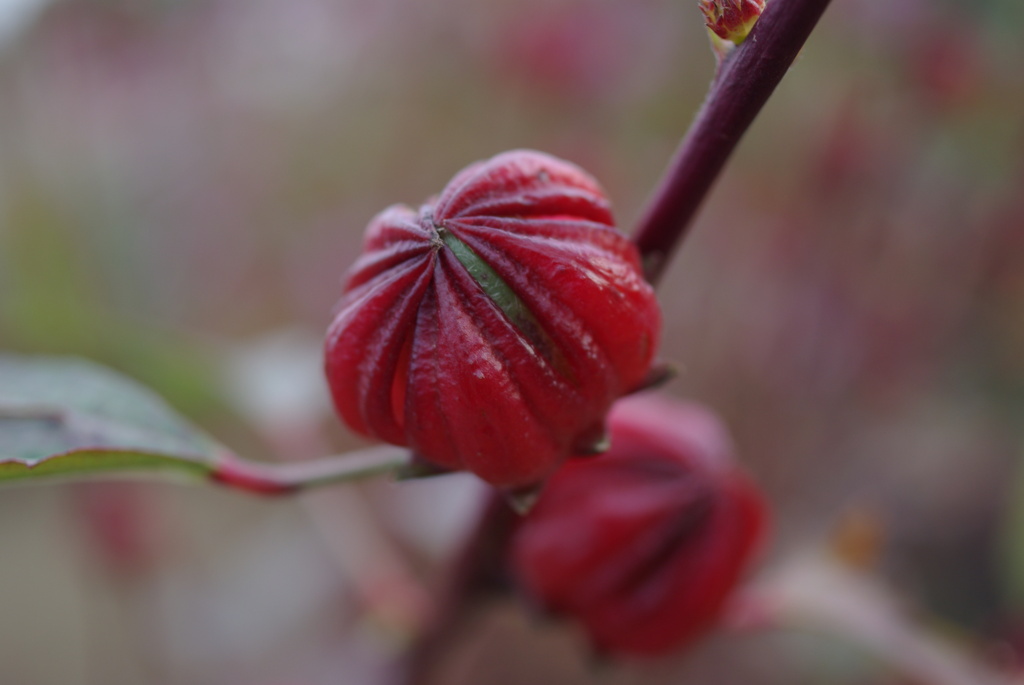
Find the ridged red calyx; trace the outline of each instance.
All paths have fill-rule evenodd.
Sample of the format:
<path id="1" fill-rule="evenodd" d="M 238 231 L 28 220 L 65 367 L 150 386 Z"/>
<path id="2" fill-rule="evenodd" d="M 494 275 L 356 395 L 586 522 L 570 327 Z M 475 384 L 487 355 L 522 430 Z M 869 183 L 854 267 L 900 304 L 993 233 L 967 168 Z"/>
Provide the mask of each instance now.
<path id="1" fill-rule="evenodd" d="M 595 181 L 578 167 L 537 151 L 511 151 L 466 168 L 454 177 L 438 198 L 418 210 L 396 205 L 379 214 L 367 228 L 363 255 L 354 266 L 326 342 L 326 373 L 337 409 L 348 425 L 359 433 L 410 448 L 422 458 L 441 469 L 468 470 L 497 487 L 514 488 L 537 484 L 572 453 L 596 450 L 604 435 L 604 416 L 614 400 L 642 385 L 654 356 L 661 318 L 651 286 L 643 280 L 637 249 L 615 228 L 608 201 Z"/>
<path id="2" fill-rule="evenodd" d="M 512 569 L 524 592 L 551 612 L 581 621 L 596 649 L 613 654 L 655 656 L 679 649 L 711 626 L 752 558 L 766 527 L 767 509 L 754 484 L 732 463 L 730 443 L 721 424 L 710 412 L 698 406 L 647 395 L 623 399 L 610 413 L 611 450 L 591 460 L 570 460 L 549 479 L 536 505 L 523 521 L 512 542 Z"/>

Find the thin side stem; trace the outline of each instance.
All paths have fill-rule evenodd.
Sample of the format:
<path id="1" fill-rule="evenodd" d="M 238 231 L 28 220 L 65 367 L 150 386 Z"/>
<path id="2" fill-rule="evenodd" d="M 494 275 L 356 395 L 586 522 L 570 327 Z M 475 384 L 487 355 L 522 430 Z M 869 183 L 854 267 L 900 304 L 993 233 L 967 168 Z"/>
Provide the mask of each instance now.
<path id="1" fill-rule="evenodd" d="M 380 446 L 332 457 L 326 457 L 305 462 L 265 464 L 248 461 L 231 455 L 223 458 L 215 464 L 209 476 L 210 480 L 225 486 L 256 494 L 273 495 L 291 494 L 310 488 L 341 482 L 358 480 L 369 477 L 397 472 L 409 465 L 410 457 L 408 450 L 391 446 Z"/>
<path id="2" fill-rule="evenodd" d="M 803 629 L 834 636 L 859 646 L 913 682 L 934 685 L 1011 685 L 1019 682 L 979 660 L 964 648 L 935 633 L 904 610 L 894 596 L 877 581 L 843 566 L 830 558 L 807 557 L 795 559 L 753 585 L 748 591 L 748 600 L 755 606 L 760 605 L 763 616 L 749 627 Z"/>
<path id="3" fill-rule="evenodd" d="M 726 58 L 693 125 L 677 150 L 662 181 L 654 193 L 634 234 L 634 241 L 643 257 L 646 277 L 653 283 L 657 281 L 732 152 L 784 75 L 828 5 L 829 0 L 770 0 L 764 12 L 745 41 Z"/>

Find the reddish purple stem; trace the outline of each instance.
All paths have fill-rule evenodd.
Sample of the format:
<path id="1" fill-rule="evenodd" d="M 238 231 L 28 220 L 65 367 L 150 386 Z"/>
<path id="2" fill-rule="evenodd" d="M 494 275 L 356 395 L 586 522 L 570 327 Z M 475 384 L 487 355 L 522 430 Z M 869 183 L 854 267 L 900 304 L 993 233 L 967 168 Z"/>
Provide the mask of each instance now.
<path id="1" fill-rule="evenodd" d="M 373 475 L 394 473 L 402 468 L 408 467 L 409 457 L 405 449 L 389 446 L 379 446 L 342 455 L 301 462 L 282 464 L 257 463 L 242 459 L 231 454 L 221 455 L 211 467 L 207 477 L 212 481 L 231 488 L 255 494 L 270 495 L 280 495 L 293 494 L 309 488 L 329 483 L 357 480 Z"/>
<path id="2" fill-rule="evenodd" d="M 448 570 L 435 613 L 430 623 L 411 648 L 403 665 L 405 670 L 401 681 L 402 685 L 427 685 L 437 681 L 438 667 L 446 655 L 448 646 L 457 636 L 481 598 L 505 591 L 505 566 L 508 546 L 515 531 L 519 516 L 502 495 L 492 491 L 476 527 L 470 534 Z"/>
<path id="3" fill-rule="evenodd" d="M 745 41 L 725 59 L 697 118 L 679 147 L 640 221 L 633 238 L 644 260 L 645 274 L 651 283 L 657 281 L 687 230 L 705 197 L 741 138 L 783 77 L 827 6 L 830 0 L 770 0 L 764 12 Z"/>

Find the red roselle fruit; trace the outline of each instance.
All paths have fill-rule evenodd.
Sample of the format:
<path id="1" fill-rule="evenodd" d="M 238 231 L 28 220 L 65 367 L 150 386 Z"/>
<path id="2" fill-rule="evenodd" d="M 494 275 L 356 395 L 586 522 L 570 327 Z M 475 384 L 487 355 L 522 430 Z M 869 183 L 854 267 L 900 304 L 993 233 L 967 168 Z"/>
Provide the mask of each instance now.
<path id="1" fill-rule="evenodd" d="M 350 427 L 359 433 L 410 448 L 422 459 L 444 470 L 469 470 L 496 487 L 515 488 L 539 483 L 571 453 L 600 451 L 604 436 L 604 417 L 613 400 L 641 386 L 649 370 L 659 333 L 660 315 L 652 288 L 643 279 L 637 250 L 615 227 L 608 202 L 595 180 L 576 166 L 539 152 L 520 150 L 505 153 L 460 171 L 438 197 L 417 210 L 398 205 L 385 210 L 369 223 L 362 257 L 355 263 L 326 341 L 326 373 L 337 410 Z"/>
<path id="2" fill-rule="evenodd" d="M 511 551 L 513 572 L 524 591 L 552 612 L 579 620 L 599 652 L 652 656 L 678 649 L 710 627 L 750 561 L 767 524 L 767 508 L 753 483 L 732 463 L 730 443 L 718 419 L 699 406 L 648 395 L 624 399 L 610 412 L 611 449 L 597 459 L 569 461 L 549 479 L 537 503 L 514 536 Z"/>

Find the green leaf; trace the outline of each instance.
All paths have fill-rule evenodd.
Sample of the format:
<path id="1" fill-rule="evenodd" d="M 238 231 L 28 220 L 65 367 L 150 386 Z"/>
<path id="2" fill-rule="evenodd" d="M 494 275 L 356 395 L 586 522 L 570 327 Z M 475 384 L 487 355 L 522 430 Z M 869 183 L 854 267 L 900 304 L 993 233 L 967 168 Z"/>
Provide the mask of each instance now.
<path id="1" fill-rule="evenodd" d="M 286 464 L 262 464 L 239 458 L 180 417 L 161 398 L 139 384 L 94 363 L 78 359 L 0 355 L 0 486 L 58 478 L 69 479 L 133 476 L 182 476 L 255 494 L 272 495 L 292 494 L 309 488 L 389 474 L 408 468 L 410 457 L 407 449 L 390 446 L 373 447 L 344 455 Z"/>
<path id="2" fill-rule="evenodd" d="M 201 478 L 209 477 L 229 451 L 178 416 L 162 399 L 138 384 L 96 364 L 79 359 L 0 355 L 0 483 L 58 477 L 75 478 L 99 475 L 133 474 L 160 471 Z"/>

